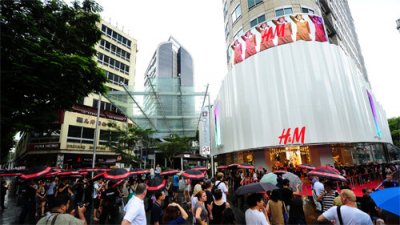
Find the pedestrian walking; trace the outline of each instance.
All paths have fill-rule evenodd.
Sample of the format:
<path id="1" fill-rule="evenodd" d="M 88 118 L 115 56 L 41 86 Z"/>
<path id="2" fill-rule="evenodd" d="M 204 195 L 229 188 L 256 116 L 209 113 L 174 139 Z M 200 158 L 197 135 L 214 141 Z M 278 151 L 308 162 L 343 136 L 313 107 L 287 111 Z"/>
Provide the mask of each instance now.
<path id="1" fill-rule="evenodd" d="M 153 203 L 151 211 L 151 219 L 150 224 L 153 225 L 160 225 L 163 217 L 163 214 L 162 205 L 166 197 L 165 193 L 163 191 L 159 191 L 154 194 L 156 201 Z"/>
<path id="2" fill-rule="evenodd" d="M 124 209 L 126 213 L 125 214 L 121 223 L 121 225 L 142 225 L 147 224 L 146 215 L 144 207 L 144 200 L 146 196 L 147 192 L 147 185 L 144 183 L 139 183 L 136 189 L 136 195 L 131 198 L 128 202 Z"/>
<path id="3" fill-rule="evenodd" d="M 356 202 L 356 197 L 353 191 L 345 189 L 340 192 L 341 201 L 343 205 L 341 206 L 334 206 L 329 209 L 321 215 L 316 219 L 320 222 L 329 221 L 334 221 L 334 224 L 339 225 L 343 224 L 348 225 L 357 225 L 361 224 L 366 225 L 373 225 L 372 220 L 368 214 L 358 209 Z"/>

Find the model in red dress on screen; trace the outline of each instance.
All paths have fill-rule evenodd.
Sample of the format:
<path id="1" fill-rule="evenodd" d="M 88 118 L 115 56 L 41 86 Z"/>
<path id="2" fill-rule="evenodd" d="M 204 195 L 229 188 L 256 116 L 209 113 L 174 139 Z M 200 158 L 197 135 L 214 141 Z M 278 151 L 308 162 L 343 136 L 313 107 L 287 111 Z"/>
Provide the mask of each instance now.
<path id="1" fill-rule="evenodd" d="M 266 23 L 268 22 L 264 22 L 257 26 L 256 29 L 259 33 L 260 31 L 261 37 L 260 51 L 262 51 L 264 50 L 272 47 L 275 46 L 273 42 L 274 37 L 274 33 L 272 27 L 271 27 Z"/>
<path id="2" fill-rule="evenodd" d="M 293 42 L 292 35 L 292 30 L 291 23 L 290 23 L 282 16 L 283 17 L 279 17 L 278 20 L 272 20 L 272 21 L 276 26 L 275 33 L 278 37 L 278 45 L 289 43 Z"/>
<path id="3" fill-rule="evenodd" d="M 245 58 L 246 59 L 251 56 L 257 53 L 256 48 L 256 37 L 255 35 L 250 32 L 252 31 L 247 31 L 242 37 L 242 38 L 245 42 L 246 43 Z"/>
<path id="4" fill-rule="evenodd" d="M 324 42 L 328 41 L 327 40 L 327 39 L 323 23 L 322 18 L 318 16 L 313 15 L 309 15 L 309 17 L 314 24 L 315 28 L 315 41 Z"/>
<path id="5" fill-rule="evenodd" d="M 236 39 L 232 45 L 231 46 L 231 47 L 234 51 L 234 60 L 233 64 L 235 64 L 239 63 L 243 61 L 242 54 L 242 45 L 239 41 L 239 40 Z"/>
<path id="6" fill-rule="evenodd" d="M 310 32 L 311 32 L 310 29 L 309 22 L 303 18 L 302 14 L 298 14 L 294 16 L 291 15 L 290 17 L 294 22 L 295 23 L 297 28 L 296 37 L 296 41 L 302 40 L 307 41 L 311 41 Z"/>

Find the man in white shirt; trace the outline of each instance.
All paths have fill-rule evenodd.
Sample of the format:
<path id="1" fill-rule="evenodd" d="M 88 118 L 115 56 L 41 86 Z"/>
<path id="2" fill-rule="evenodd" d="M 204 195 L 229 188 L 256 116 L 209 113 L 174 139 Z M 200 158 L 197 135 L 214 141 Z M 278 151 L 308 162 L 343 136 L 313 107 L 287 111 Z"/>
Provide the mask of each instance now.
<path id="1" fill-rule="evenodd" d="M 139 183 L 136 189 L 136 195 L 131 198 L 125 207 L 124 210 L 126 212 L 124 217 L 121 223 L 121 225 L 142 225 L 147 224 L 146 215 L 144 207 L 144 199 L 147 193 L 147 185 L 143 183 Z"/>
<path id="2" fill-rule="evenodd" d="M 320 182 L 318 177 L 314 177 L 315 181 L 313 185 L 313 199 L 316 206 L 316 210 L 320 212 L 321 210 L 322 212 L 322 206 L 320 202 L 318 201 L 317 200 L 320 195 L 324 190 L 324 185 Z"/>
<path id="3" fill-rule="evenodd" d="M 254 193 L 256 194 L 249 195 L 247 201 L 248 201 L 249 209 L 246 210 L 245 214 L 245 218 L 246 224 L 257 225 L 269 225 L 268 217 L 264 202 L 263 194 L 258 193 Z"/>
<path id="4" fill-rule="evenodd" d="M 357 208 L 356 199 L 354 192 L 348 189 L 343 189 L 340 195 L 341 201 L 343 205 L 339 208 L 342 220 L 342 224 L 349 225 L 373 225 L 370 216 L 366 213 L 362 211 Z M 329 209 L 321 215 L 317 219 L 320 223 L 326 220 L 330 221 L 334 221 L 334 224 L 339 225 L 341 224 L 339 218 L 337 211 L 337 205 Z"/>
<path id="5" fill-rule="evenodd" d="M 227 186 L 223 180 L 224 176 L 225 175 L 221 172 L 220 171 L 217 175 L 217 181 L 215 182 L 215 186 L 217 186 L 217 188 L 221 190 L 222 194 L 222 198 L 223 202 L 227 202 L 228 187 Z"/>

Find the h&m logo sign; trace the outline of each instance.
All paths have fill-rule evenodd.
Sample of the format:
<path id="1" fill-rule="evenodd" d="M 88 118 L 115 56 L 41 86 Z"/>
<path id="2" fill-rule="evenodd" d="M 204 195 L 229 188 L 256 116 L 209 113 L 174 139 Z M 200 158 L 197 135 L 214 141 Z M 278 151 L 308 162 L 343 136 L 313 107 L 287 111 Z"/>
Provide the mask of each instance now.
<path id="1" fill-rule="evenodd" d="M 291 128 L 283 129 L 282 133 L 281 134 L 278 138 L 279 138 L 279 144 L 283 144 L 285 145 L 289 143 L 290 144 L 294 144 L 299 143 L 304 144 L 305 135 L 306 129 L 305 125 L 304 127 L 301 128 L 297 127 L 294 130 L 293 135 L 291 132 Z"/>

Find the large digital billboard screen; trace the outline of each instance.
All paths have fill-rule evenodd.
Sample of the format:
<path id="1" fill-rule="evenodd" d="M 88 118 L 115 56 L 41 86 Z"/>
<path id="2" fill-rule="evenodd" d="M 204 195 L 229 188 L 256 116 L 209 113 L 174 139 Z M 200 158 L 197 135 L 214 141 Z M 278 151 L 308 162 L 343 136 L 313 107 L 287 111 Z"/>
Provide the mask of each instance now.
<path id="1" fill-rule="evenodd" d="M 298 41 L 308 41 L 327 42 L 328 39 L 323 20 L 320 16 L 307 14 L 295 14 L 293 15 L 287 15 L 276 18 L 270 21 L 266 21 L 259 24 L 247 31 L 238 33 L 229 47 L 229 59 L 232 64 L 237 64 L 262 51 L 281 45 Z"/>

